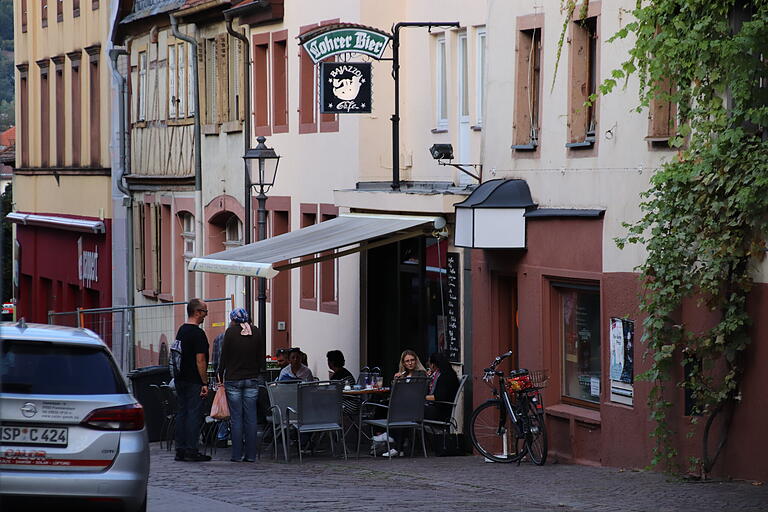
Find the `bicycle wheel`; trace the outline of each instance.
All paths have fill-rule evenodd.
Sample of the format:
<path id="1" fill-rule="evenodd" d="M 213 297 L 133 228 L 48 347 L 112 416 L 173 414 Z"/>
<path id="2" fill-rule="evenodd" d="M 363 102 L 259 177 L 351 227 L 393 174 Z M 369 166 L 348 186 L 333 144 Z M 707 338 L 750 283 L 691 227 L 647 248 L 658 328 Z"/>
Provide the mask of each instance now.
<path id="1" fill-rule="evenodd" d="M 524 402 L 520 407 L 521 413 L 525 415 L 524 421 L 525 437 L 518 440 L 517 447 L 518 451 L 523 453 L 527 452 L 532 462 L 537 465 L 544 465 L 546 461 L 548 450 L 548 443 L 545 422 L 543 414 L 538 413 L 529 398 L 525 398 Z"/>
<path id="2" fill-rule="evenodd" d="M 471 441 L 476 450 L 487 459 L 496 462 L 508 463 L 518 461 L 526 452 L 517 450 L 516 446 L 514 425 L 500 401 L 489 401 L 479 406 L 472 414 L 470 425 L 470 435 Z"/>

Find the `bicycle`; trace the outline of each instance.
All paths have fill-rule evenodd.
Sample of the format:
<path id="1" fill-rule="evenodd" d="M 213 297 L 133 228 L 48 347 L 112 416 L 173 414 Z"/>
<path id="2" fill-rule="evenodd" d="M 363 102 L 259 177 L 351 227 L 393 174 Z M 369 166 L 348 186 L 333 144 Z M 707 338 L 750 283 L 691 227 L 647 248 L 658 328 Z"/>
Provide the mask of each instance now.
<path id="1" fill-rule="evenodd" d="M 488 460 L 503 463 L 516 462 L 520 463 L 527 454 L 535 465 L 544 465 L 547 455 L 547 437 L 540 391 L 546 383 L 546 373 L 542 371 L 529 372 L 526 368 L 511 371 L 508 378 L 504 378 L 504 372 L 495 369 L 503 360 L 511 356 L 513 352 L 508 352 L 495 358 L 490 367 L 484 369 L 484 380 L 493 390 L 494 397 L 477 407 L 472 414 L 470 424 L 470 435 L 473 446 Z M 498 387 L 491 382 L 498 377 Z"/>

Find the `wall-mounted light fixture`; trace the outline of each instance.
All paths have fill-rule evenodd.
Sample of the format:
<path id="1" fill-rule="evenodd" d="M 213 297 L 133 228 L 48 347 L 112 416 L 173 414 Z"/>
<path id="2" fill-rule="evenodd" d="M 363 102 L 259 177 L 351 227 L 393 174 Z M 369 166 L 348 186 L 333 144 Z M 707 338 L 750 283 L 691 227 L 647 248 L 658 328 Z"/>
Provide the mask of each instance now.
<path id="1" fill-rule="evenodd" d="M 452 145 L 448 143 L 443 143 L 441 144 L 433 144 L 429 149 L 431 156 L 437 161 L 439 165 L 449 165 L 467 174 L 482 183 L 482 164 L 460 164 L 452 163 L 451 161 L 454 157 Z M 472 167 L 475 173 L 471 172 L 463 167 Z M 443 161 L 448 159 L 448 162 Z"/>

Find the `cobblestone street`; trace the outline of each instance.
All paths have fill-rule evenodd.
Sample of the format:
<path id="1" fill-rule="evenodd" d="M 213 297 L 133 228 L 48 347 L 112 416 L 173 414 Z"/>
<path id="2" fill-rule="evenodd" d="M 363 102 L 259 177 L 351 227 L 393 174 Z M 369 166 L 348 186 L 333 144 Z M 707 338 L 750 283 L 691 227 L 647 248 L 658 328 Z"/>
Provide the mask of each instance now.
<path id="1" fill-rule="evenodd" d="M 248 510 L 367 511 L 403 508 L 412 511 L 518 510 L 531 511 L 625 511 L 660 512 L 683 511 L 768 511 L 768 486 L 757 482 L 684 482 L 651 472 L 548 463 L 544 466 L 488 464 L 478 457 L 373 459 L 368 456 L 346 461 L 325 456 L 308 456 L 301 466 L 295 458 L 288 464 L 273 461 L 268 454 L 254 464 L 229 462 L 229 449 L 219 449 L 210 463 L 174 462 L 172 454 L 153 443 L 149 498 L 149 510 L 154 511 L 205 511 L 242 512 Z"/>

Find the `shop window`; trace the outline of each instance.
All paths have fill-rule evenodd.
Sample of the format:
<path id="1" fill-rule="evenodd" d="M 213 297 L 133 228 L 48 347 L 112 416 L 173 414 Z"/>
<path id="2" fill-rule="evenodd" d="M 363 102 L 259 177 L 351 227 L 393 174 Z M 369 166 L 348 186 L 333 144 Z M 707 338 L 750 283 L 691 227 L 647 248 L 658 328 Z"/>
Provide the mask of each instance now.
<path id="1" fill-rule="evenodd" d="M 540 133 L 540 125 L 539 121 L 540 113 L 541 73 L 541 51 L 542 47 L 541 26 L 536 26 L 530 29 L 518 31 L 517 47 L 514 128 L 514 144 L 512 148 L 516 151 L 535 151 L 538 146 Z"/>
<path id="2" fill-rule="evenodd" d="M 597 114 L 598 99 L 588 105 L 584 105 L 595 94 L 599 79 L 598 66 L 598 16 L 590 13 L 590 17 L 572 22 L 571 27 L 571 40 L 569 58 L 569 86 L 568 141 L 566 147 L 573 149 L 579 149 L 592 148 L 596 142 Z"/>
<path id="3" fill-rule="evenodd" d="M 300 308 L 304 309 L 317 310 L 316 276 L 317 268 L 317 264 L 306 264 L 300 268 Z M 312 226 L 317 222 L 317 204 L 300 204 L 301 214 L 301 228 Z M 309 260 L 315 257 L 315 254 L 302 257 L 302 260 Z"/>
<path id="4" fill-rule="evenodd" d="M 556 306 L 554 317 L 557 323 L 558 343 L 561 383 L 561 394 L 563 401 L 588 406 L 595 406 L 600 402 L 601 382 L 601 357 L 600 302 L 599 286 L 565 283 L 552 283 Z"/>

